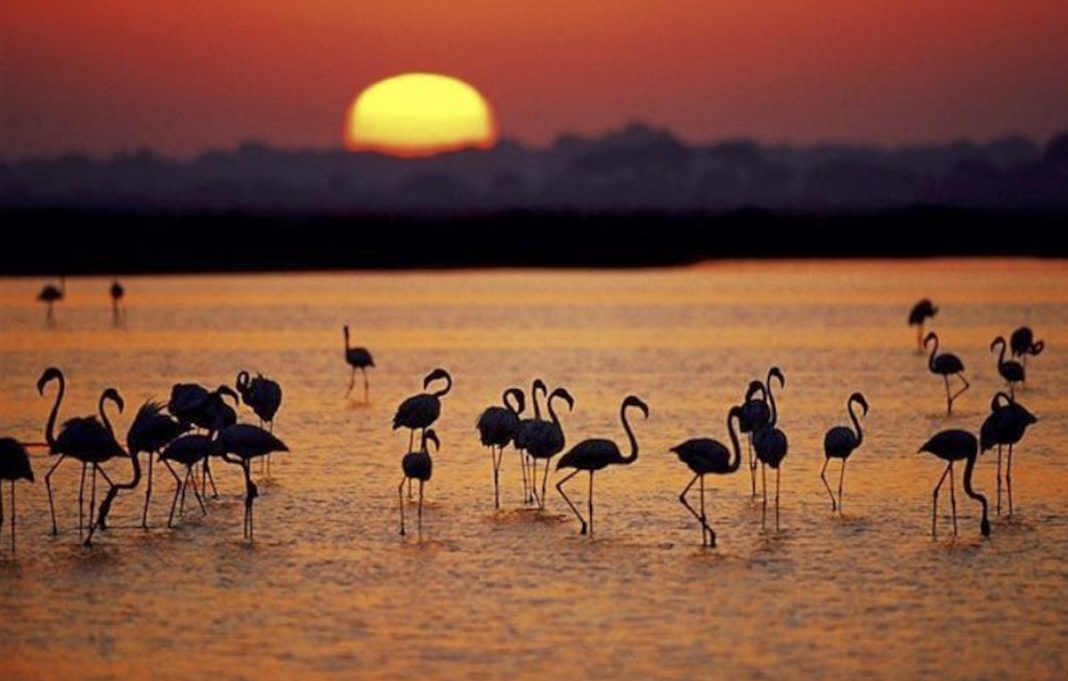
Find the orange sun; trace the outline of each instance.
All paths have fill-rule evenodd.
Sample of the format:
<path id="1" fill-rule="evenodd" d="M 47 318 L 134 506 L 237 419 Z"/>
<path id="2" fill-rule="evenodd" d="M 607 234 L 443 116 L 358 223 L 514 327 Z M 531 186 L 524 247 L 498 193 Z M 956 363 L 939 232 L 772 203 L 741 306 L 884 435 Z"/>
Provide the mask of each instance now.
<path id="1" fill-rule="evenodd" d="M 345 147 L 351 150 L 373 150 L 400 157 L 415 157 L 468 148 L 490 148 L 496 141 L 497 135 L 495 122 L 488 102 L 475 88 L 457 78 L 429 73 L 408 73 L 381 80 L 364 89 L 350 106 L 347 114 L 344 135 Z"/>

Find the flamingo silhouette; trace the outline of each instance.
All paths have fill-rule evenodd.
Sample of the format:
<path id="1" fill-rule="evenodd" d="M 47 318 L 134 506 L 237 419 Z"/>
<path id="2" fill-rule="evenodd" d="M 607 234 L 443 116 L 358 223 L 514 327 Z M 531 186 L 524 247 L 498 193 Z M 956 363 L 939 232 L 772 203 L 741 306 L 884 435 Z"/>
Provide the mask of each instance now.
<path id="1" fill-rule="evenodd" d="M 528 477 L 528 456 L 526 452 L 529 442 L 529 436 L 542 420 L 538 397 L 539 393 L 547 399 L 548 390 L 546 384 L 539 378 L 533 381 L 531 391 L 534 414 L 533 418 L 521 419 L 513 441 L 518 454 L 521 466 L 524 492 L 524 503 L 532 503 L 533 497 Z"/>
<path id="2" fill-rule="evenodd" d="M 237 374 L 236 387 L 246 405 L 250 407 L 260 420 L 260 427 L 267 425 L 269 432 L 273 432 L 273 424 L 275 416 L 282 402 L 283 392 L 280 384 L 260 374 L 250 380 L 249 372 L 242 371 Z M 265 461 L 266 469 L 266 475 L 270 478 L 270 454 L 261 459 L 261 466 Z"/>
<path id="3" fill-rule="evenodd" d="M 1028 355 L 1035 356 L 1039 355 L 1044 349 L 1044 340 L 1035 341 L 1032 330 L 1028 327 L 1024 326 L 1016 329 L 1010 336 L 1010 344 L 1013 358 L 1018 356 L 1021 358 L 1021 362 L 1026 363 L 1026 359 Z"/>
<path id="4" fill-rule="evenodd" d="M 650 408 L 639 398 L 632 395 L 624 399 L 620 408 L 620 419 L 629 441 L 631 450 L 629 455 L 624 456 L 615 442 L 605 439 L 587 439 L 574 446 L 557 461 L 556 470 L 570 468 L 575 469 L 556 484 L 556 488 L 581 523 L 580 534 L 585 535 L 587 531 L 587 522 L 563 490 L 563 485 L 581 471 L 589 471 L 588 510 L 589 519 L 588 526 L 590 535 L 593 534 L 594 522 L 593 485 L 594 473 L 611 465 L 630 465 L 637 460 L 639 451 L 638 444 L 627 418 L 627 409 L 633 407 L 638 409 L 648 418 Z"/>
<path id="5" fill-rule="evenodd" d="M 727 427 L 733 451 L 714 439 L 706 438 L 690 439 L 669 450 L 677 454 L 678 458 L 689 467 L 694 476 L 679 495 L 679 500 L 700 523 L 702 532 L 702 546 L 716 547 L 716 533 L 708 524 L 705 509 L 705 494 L 704 479 L 707 474 L 727 475 L 736 472 L 740 466 L 742 458 L 738 436 L 733 426 L 734 420 L 741 421 L 743 414 L 743 406 L 733 406 L 728 413 Z M 694 484 L 700 480 L 700 514 L 687 502 L 687 494 Z"/>
<path id="6" fill-rule="evenodd" d="M 239 394 L 224 384 L 212 392 L 197 384 L 177 384 L 172 387 L 171 395 L 168 405 L 168 411 L 176 417 L 181 424 L 193 426 L 208 431 L 209 439 L 212 433 L 237 422 L 237 415 L 235 410 L 225 403 L 224 396 L 231 398 L 237 407 L 239 403 Z M 210 459 L 206 455 L 202 460 L 202 488 L 206 491 L 207 482 L 211 483 L 214 498 L 218 497 L 217 489 L 210 468 Z"/>
<path id="7" fill-rule="evenodd" d="M 980 451 L 985 452 L 996 445 L 998 449 L 997 468 L 997 493 L 996 512 L 999 516 L 1001 512 L 1002 482 L 1002 447 L 1008 445 L 1008 455 L 1006 473 L 1009 515 L 1012 515 L 1013 509 L 1011 468 L 1013 448 L 1022 438 L 1029 426 L 1037 423 L 1037 419 L 1030 411 L 1003 392 L 997 392 L 993 398 L 991 404 L 991 413 L 982 424 L 980 432 Z"/>
<path id="8" fill-rule="evenodd" d="M 532 461 L 531 474 L 531 488 L 540 509 L 544 510 L 545 506 L 546 488 L 550 462 L 553 456 L 561 452 L 567 443 L 558 417 L 553 406 L 553 400 L 559 398 L 566 402 L 570 411 L 574 410 L 574 399 L 565 388 L 558 387 L 549 396 L 547 400 L 547 406 L 550 417 L 550 421 L 537 421 L 528 433 L 527 452 Z M 545 461 L 542 483 L 542 491 L 539 499 L 537 491 L 537 463 L 539 459 Z"/>
<path id="9" fill-rule="evenodd" d="M 747 434 L 747 449 L 748 465 L 751 476 L 751 497 L 756 498 L 756 491 L 755 482 L 757 463 L 753 455 L 752 447 L 753 435 L 767 424 L 770 418 L 770 410 L 767 403 L 767 393 L 772 377 L 776 376 L 780 382 L 780 387 L 784 386 L 784 380 L 777 367 L 772 367 L 767 376 L 767 384 L 758 380 L 750 381 L 742 406 L 742 417 L 740 423 L 740 431 Z M 757 393 L 761 393 L 759 398 L 754 397 Z"/>
<path id="10" fill-rule="evenodd" d="M 280 440 L 264 429 L 249 424 L 234 424 L 219 430 L 208 451 L 213 455 L 221 456 L 227 463 L 241 466 L 246 482 L 245 516 L 244 535 L 249 541 L 253 541 L 253 501 L 258 495 L 258 489 L 251 479 L 250 462 L 253 458 L 260 457 L 275 452 L 289 452 L 288 447 Z"/>
<path id="11" fill-rule="evenodd" d="M 34 483 L 34 476 L 27 452 L 21 443 L 10 437 L 0 438 L 0 481 L 10 481 L 11 514 L 11 548 L 13 555 L 16 547 L 16 525 L 15 484 L 17 480 L 24 479 L 31 483 Z M 0 530 L 2 530 L 4 518 L 3 509 L 2 488 L 0 488 Z"/>
<path id="12" fill-rule="evenodd" d="M 410 429 L 410 437 L 409 448 L 410 452 L 414 444 L 414 437 L 416 428 L 424 430 L 435 422 L 440 415 L 441 405 L 440 398 L 446 395 L 451 389 L 453 382 L 451 376 L 445 369 L 437 368 L 425 376 L 423 382 L 424 391 L 428 388 L 430 384 L 438 380 L 446 380 L 446 386 L 441 390 L 431 393 L 423 393 L 407 398 L 399 405 L 393 421 L 393 430 L 403 427 Z"/>
<path id="13" fill-rule="evenodd" d="M 172 528 L 176 505 L 181 515 L 184 511 L 184 501 L 188 485 L 191 480 L 195 498 L 199 504 L 202 511 L 202 515 L 206 515 L 206 508 L 201 495 L 197 488 L 196 476 L 193 472 L 193 467 L 204 460 L 211 452 L 212 440 L 208 436 L 200 434 L 186 434 L 175 439 L 160 452 L 158 459 L 164 464 L 175 479 L 176 487 L 169 514 L 167 524 L 168 528 Z M 185 470 L 184 480 L 171 466 L 171 462 L 184 466 Z M 182 497 L 179 505 L 179 493 Z"/>
<path id="14" fill-rule="evenodd" d="M 46 303 L 47 306 L 46 319 L 49 323 L 54 321 L 54 311 L 53 307 L 55 303 L 63 300 L 65 296 L 65 277 L 60 277 L 60 282 L 59 287 L 49 284 L 43 287 L 37 297 L 38 301 Z"/>
<path id="15" fill-rule="evenodd" d="M 963 375 L 964 367 L 962 362 L 956 355 L 949 353 L 938 354 L 939 344 L 939 337 L 933 332 L 929 332 L 923 340 L 923 347 L 933 344 L 928 362 L 929 371 L 934 374 L 942 376 L 945 384 L 947 403 L 947 415 L 952 413 L 953 402 L 971 386 Z M 956 375 L 964 385 L 957 393 L 950 395 L 949 380 L 949 375 Z"/>
<path id="16" fill-rule="evenodd" d="M 978 443 L 974 435 L 967 431 L 956 429 L 938 432 L 917 451 L 930 453 L 949 463 L 933 490 L 932 523 L 932 539 L 937 537 L 936 527 L 938 494 L 947 476 L 950 478 L 952 515 L 955 537 L 957 533 L 957 524 L 953 469 L 954 461 L 966 460 L 963 482 L 965 491 L 968 496 L 979 501 L 982 506 L 982 517 L 980 525 L 981 535 L 990 536 L 990 527 L 988 519 L 988 506 L 987 499 L 972 488 L 972 475 L 977 456 Z"/>
<path id="17" fill-rule="evenodd" d="M 999 355 L 997 365 L 998 372 L 1005 381 L 1009 384 L 1010 390 L 1010 395 L 1014 398 L 1014 391 L 1016 383 L 1024 383 L 1026 379 L 1025 369 L 1021 363 L 1013 360 L 1006 361 L 1005 356 L 1007 348 L 1005 339 L 1001 336 L 997 336 L 991 343 L 989 348 L 992 353 L 996 347 L 1000 347 Z"/>
<path id="18" fill-rule="evenodd" d="M 870 406 L 860 392 L 855 392 L 847 399 L 847 410 L 856 432 L 847 427 L 839 426 L 831 428 L 826 434 L 824 439 L 825 461 L 821 471 L 820 476 L 830 497 L 832 505 L 832 512 L 837 510 L 841 513 L 844 482 L 844 473 L 847 461 L 853 451 L 861 446 L 863 439 L 863 432 L 859 421 L 853 409 L 853 403 L 860 404 L 866 417 Z M 842 459 L 837 501 L 825 476 L 826 469 L 832 458 Z"/>
<path id="19" fill-rule="evenodd" d="M 346 398 L 350 395 L 354 385 L 356 369 L 359 369 L 363 377 L 364 389 L 364 402 L 369 403 L 369 385 L 366 373 L 366 368 L 375 366 L 371 353 L 365 347 L 350 347 L 350 336 L 349 325 L 343 327 L 344 332 L 345 348 L 345 359 L 352 369 L 350 379 L 350 384 L 346 393 Z"/>
<path id="20" fill-rule="evenodd" d="M 762 527 L 766 526 L 767 505 L 768 501 L 767 492 L 766 469 L 769 465 L 776 473 L 775 509 L 776 513 L 776 531 L 780 526 L 780 488 L 781 464 L 788 451 L 788 441 L 786 435 L 776 427 L 778 413 L 771 382 L 773 376 L 779 378 L 780 388 L 785 388 L 785 378 L 777 366 L 769 370 L 766 390 L 770 411 L 767 423 L 753 433 L 753 444 L 756 456 L 761 465 L 762 489 L 763 500 L 762 507 Z"/>
<path id="21" fill-rule="evenodd" d="M 917 327 L 917 352 L 922 352 L 924 345 L 923 337 L 925 321 L 930 318 L 934 317 L 938 311 L 938 307 L 934 306 L 931 300 L 925 298 L 916 303 L 911 310 L 908 319 L 908 325 Z"/>
<path id="22" fill-rule="evenodd" d="M 125 289 L 117 279 L 112 282 L 109 292 L 112 300 L 113 316 L 113 324 L 117 326 L 120 322 L 121 318 L 121 312 L 120 305 L 125 293 Z"/>
<path id="23" fill-rule="evenodd" d="M 402 458 L 402 468 L 404 475 L 398 489 L 398 493 L 400 513 L 400 533 L 403 537 L 406 533 L 405 526 L 403 489 L 405 482 L 414 479 L 419 480 L 418 521 L 418 533 L 421 538 L 421 524 L 424 496 L 424 484 L 430 480 L 432 475 L 433 463 L 427 444 L 433 441 L 436 451 L 440 450 L 440 442 L 433 429 L 425 429 L 422 434 L 420 451 L 411 451 Z"/>
<path id="24" fill-rule="evenodd" d="M 519 418 L 525 408 L 525 398 L 521 389 L 513 387 L 505 390 L 502 396 L 502 402 L 505 406 L 491 406 L 484 410 L 476 424 L 482 445 L 489 447 L 492 459 L 494 488 L 495 508 L 500 509 L 499 484 L 499 470 L 504 447 L 512 441 L 519 426 Z M 511 403 L 509 397 L 515 399 L 515 407 Z"/>

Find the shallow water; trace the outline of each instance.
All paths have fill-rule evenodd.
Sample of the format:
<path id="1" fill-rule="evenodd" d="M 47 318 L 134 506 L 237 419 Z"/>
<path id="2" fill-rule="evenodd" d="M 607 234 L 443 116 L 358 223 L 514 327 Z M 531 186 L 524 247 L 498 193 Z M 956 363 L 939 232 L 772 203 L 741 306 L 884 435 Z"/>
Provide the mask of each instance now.
<path id="1" fill-rule="evenodd" d="M 13 561 L 5 525 L 0 560 L 0 664 L 5 678 L 295 678 L 691 678 L 704 673 L 727 678 L 1064 678 L 1068 653 L 1067 371 L 1068 265 L 1056 261 L 930 261 L 916 263 L 732 263 L 677 270 L 591 273 L 535 271 L 127 278 L 126 325 L 112 328 L 105 278 L 72 278 L 52 329 L 33 299 L 41 280 L 0 279 L 0 434 L 39 441 L 54 393 L 38 396 L 33 384 L 48 364 L 64 368 L 69 388 L 60 417 L 92 413 L 101 389 L 114 384 L 128 401 L 118 427 L 123 433 L 144 398 L 165 398 L 173 382 L 231 383 L 239 368 L 262 372 L 282 382 L 286 395 L 274 430 L 293 450 L 275 458 L 256 505 L 256 542 L 241 541 L 242 483 L 237 468 L 216 465 L 221 494 L 203 518 L 189 507 L 178 530 L 164 529 L 172 487 L 157 467 L 151 531 L 138 530 L 141 490 L 119 498 L 108 531 L 90 551 L 77 541 L 77 466 L 64 464 L 54 478 L 61 534 L 51 538 L 43 476 L 49 460 L 34 458 L 38 484 L 17 487 L 19 544 Z M 511 450 L 504 457 L 501 513 L 493 510 L 489 454 L 479 446 L 472 423 L 511 384 L 527 388 L 534 375 L 570 389 L 578 403 L 563 419 L 570 443 L 600 435 L 625 442 L 618 421 L 618 402 L 630 392 L 646 398 L 652 415 L 634 425 L 642 449 L 637 463 L 596 475 L 596 538 L 579 537 L 577 523 L 552 487 L 545 515 L 523 509 L 518 464 Z M 1030 382 L 1019 398 L 1040 417 L 1015 456 L 1015 517 L 994 519 L 991 539 L 979 538 L 979 504 L 959 494 L 959 537 L 952 539 L 947 495 L 940 512 L 940 540 L 930 539 L 930 494 L 943 466 L 917 449 L 933 432 L 950 426 L 977 430 L 999 380 L 987 344 L 1027 323 L 1048 346 L 1028 367 Z M 791 448 L 782 471 L 782 530 L 763 531 L 746 469 L 726 478 L 710 477 L 706 503 L 720 548 L 701 550 L 699 529 L 675 498 L 691 476 L 667 448 L 692 436 L 726 437 L 726 409 L 774 362 L 787 376 L 777 402 Z M 456 379 L 437 428 L 443 444 L 428 491 L 422 539 L 397 534 L 397 486 L 408 435 L 389 429 L 395 407 L 434 366 L 448 367 Z M 927 294 L 943 307 L 932 326 L 965 363 L 972 386 L 947 419 L 942 382 L 927 372 L 905 318 L 911 303 Z M 843 401 L 857 389 L 871 402 L 863 446 L 848 462 L 844 516 L 834 516 L 819 477 L 824 430 L 847 422 Z M 344 399 L 349 374 L 341 349 L 344 322 L 375 355 L 369 407 Z M 976 468 L 975 486 L 993 500 L 995 456 L 987 453 Z M 581 507 L 586 481 L 580 476 L 570 488 Z M 118 462 L 107 469 L 123 479 L 129 466 Z"/>

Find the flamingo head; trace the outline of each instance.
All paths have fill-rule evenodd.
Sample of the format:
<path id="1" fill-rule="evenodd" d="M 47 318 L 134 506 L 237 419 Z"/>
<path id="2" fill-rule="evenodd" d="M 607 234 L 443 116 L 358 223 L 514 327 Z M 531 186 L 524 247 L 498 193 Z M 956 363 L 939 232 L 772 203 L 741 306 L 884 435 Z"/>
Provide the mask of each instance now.
<path id="1" fill-rule="evenodd" d="M 923 343 L 924 347 L 927 347 L 931 342 L 938 343 L 938 338 L 935 332 L 931 331 L 932 332 L 928 332 L 924 338 Z"/>
<path id="2" fill-rule="evenodd" d="M 513 397 L 517 407 L 513 410 L 516 415 L 522 414 L 525 409 L 525 397 L 523 392 L 520 388 L 512 387 L 505 391 L 502 400 L 505 405 L 511 409 L 511 405 L 509 403 L 509 396 Z"/>
<path id="3" fill-rule="evenodd" d="M 548 393 L 547 386 L 542 379 L 537 378 L 533 381 L 532 388 L 532 395 L 536 397 L 537 391 L 541 391 L 544 395 Z"/>
<path id="4" fill-rule="evenodd" d="M 743 418 L 743 407 L 740 405 L 735 405 L 729 410 L 728 415 L 728 425 L 731 419 L 737 418 L 740 423 Z"/>
<path id="5" fill-rule="evenodd" d="M 1000 344 L 1000 345 L 1005 348 L 1006 342 L 1002 336 L 998 336 L 990 343 L 989 350 L 994 353 L 996 347 Z"/>
<path id="6" fill-rule="evenodd" d="M 866 416 L 869 410 L 869 406 L 867 401 L 865 397 L 859 392 L 854 392 L 850 397 L 848 401 L 851 402 L 855 402 L 861 405 L 864 415 Z"/>
<path id="7" fill-rule="evenodd" d="M 567 389 L 561 387 L 554 390 L 550 396 L 550 400 L 555 397 L 562 399 L 568 404 L 569 411 L 573 411 L 575 401 L 573 397 Z"/>
<path id="8" fill-rule="evenodd" d="M 230 397 L 234 401 L 235 405 L 239 404 L 239 396 L 233 389 L 228 386 L 224 385 L 220 385 L 215 392 L 221 396 L 225 395 Z"/>
<path id="9" fill-rule="evenodd" d="M 236 385 L 238 389 L 243 389 L 247 387 L 250 380 L 250 376 L 248 371 L 242 370 L 237 374 L 236 381 Z"/>
<path id="10" fill-rule="evenodd" d="M 990 407 L 993 412 L 1001 408 L 1007 407 L 1014 403 L 1013 398 L 1008 394 L 1002 391 L 999 391 L 993 396 Z"/>
<path id="11" fill-rule="evenodd" d="M 60 369 L 53 367 L 48 367 L 42 374 L 37 383 L 37 387 L 39 394 L 43 395 L 45 385 L 52 380 L 63 380 L 63 375 Z"/>
<path id="12" fill-rule="evenodd" d="M 440 449 L 440 440 L 433 429 L 424 430 L 422 446 L 423 451 L 429 452 L 427 446 L 428 442 L 434 442 L 434 450 L 436 454 Z"/>
<path id="13" fill-rule="evenodd" d="M 747 402 L 753 399 L 754 395 L 759 392 L 762 396 L 762 400 L 766 392 L 764 384 L 758 380 L 752 380 L 749 384 L 745 396 L 745 401 Z"/>
<path id="14" fill-rule="evenodd" d="M 451 384 L 451 377 L 445 369 L 441 368 L 435 368 L 433 371 L 426 375 L 423 381 L 424 390 L 433 382 L 437 380 L 448 380 Z"/>
<path id="15" fill-rule="evenodd" d="M 117 407 L 119 412 L 123 413 L 125 404 L 123 399 L 116 389 L 112 387 L 108 387 L 101 396 L 101 402 L 108 400 L 112 401 Z"/>
<path id="16" fill-rule="evenodd" d="M 647 404 L 637 396 L 631 395 L 626 397 L 623 403 L 623 407 L 624 411 L 628 407 L 635 407 L 641 410 L 645 418 L 649 418 L 649 408 Z"/>
<path id="17" fill-rule="evenodd" d="M 770 382 L 773 377 L 778 379 L 781 388 L 785 388 L 785 380 L 784 376 L 779 367 L 773 366 L 768 373 L 768 382 L 770 385 Z"/>

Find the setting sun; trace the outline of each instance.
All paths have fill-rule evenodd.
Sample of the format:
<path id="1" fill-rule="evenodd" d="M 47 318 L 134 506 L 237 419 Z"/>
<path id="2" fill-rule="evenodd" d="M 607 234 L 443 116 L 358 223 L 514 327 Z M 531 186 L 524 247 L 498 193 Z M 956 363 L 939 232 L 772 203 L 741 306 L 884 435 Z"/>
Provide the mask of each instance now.
<path id="1" fill-rule="evenodd" d="M 364 89 L 349 108 L 345 128 L 345 146 L 351 150 L 372 150 L 398 156 L 420 156 L 472 147 L 490 148 L 496 140 L 496 127 L 488 102 L 475 88 L 456 78 L 430 73 L 409 73 L 381 80 Z"/>

